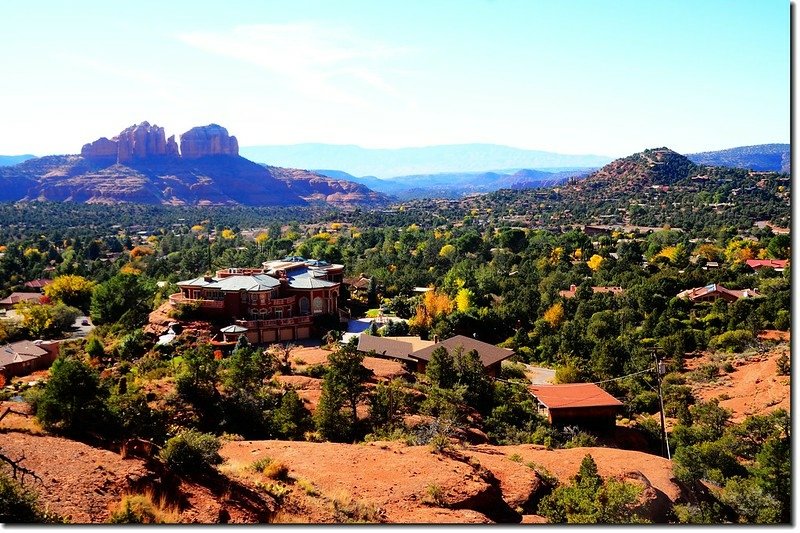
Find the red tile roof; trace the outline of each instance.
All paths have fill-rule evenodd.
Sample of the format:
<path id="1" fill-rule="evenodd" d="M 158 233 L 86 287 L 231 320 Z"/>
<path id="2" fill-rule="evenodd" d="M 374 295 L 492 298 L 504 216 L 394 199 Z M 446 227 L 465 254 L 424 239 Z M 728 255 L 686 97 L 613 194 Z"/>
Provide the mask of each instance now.
<path id="1" fill-rule="evenodd" d="M 14 292 L 5 299 L 0 300 L 0 304 L 7 305 L 14 305 L 21 302 L 28 301 L 32 301 L 39 302 L 43 296 L 41 293 L 30 293 Z"/>
<path id="2" fill-rule="evenodd" d="M 769 267 L 775 269 L 785 269 L 789 262 L 788 260 L 768 259 L 752 259 L 746 261 L 747 266 L 756 269 L 764 267 Z"/>
<path id="3" fill-rule="evenodd" d="M 528 388 L 534 396 L 549 409 L 555 409 L 585 407 L 595 407 L 622 406 L 622 403 L 598 386 L 590 383 L 582 383 L 580 384 L 546 385 L 533 385 Z"/>
<path id="4" fill-rule="evenodd" d="M 756 289 L 745 289 L 741 290 L 729 289 L 719 284 L 711 284 L 704 287 L 700 287 L 686 290 L 679 293 L 676 297 L 685 299 L 687 298 L 692 301 L 711 295 L 716 294 L 720 296 L 728 295 L 735 299 L 762 296 Z"/>
<path id="5" fill-rule="evenodd" d="M 41 279 L 35 279 L 24 283 L 24 287 L 28 288 L 37 289 L 41 289 L 53 282 L 53 280 L 49 279 L 39 278 Z"/>

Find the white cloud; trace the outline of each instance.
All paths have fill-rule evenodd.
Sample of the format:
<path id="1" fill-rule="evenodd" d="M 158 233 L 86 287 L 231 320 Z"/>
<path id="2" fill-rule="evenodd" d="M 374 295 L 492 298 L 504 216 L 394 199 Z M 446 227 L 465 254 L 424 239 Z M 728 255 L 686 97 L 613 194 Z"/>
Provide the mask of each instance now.
<path id="1" fill-rule="evenodd" d="M 369 105 L 368 100 L 370 91 L 395 98 L 402 97 L 386 77 L 386 62 L 410 50 L 402 47 L 390 47 L 384 44 L 359 38 L 346 30 L 313 23 L 294 23 L 290 24 L 261 24 L 238 26 L 226 31 L 196 31 L 177 35 L 182 42 L 204 51 L 256 65 L 281 77 L 295 90 L 309 97 L 329 102 L 364 107 Z"/>

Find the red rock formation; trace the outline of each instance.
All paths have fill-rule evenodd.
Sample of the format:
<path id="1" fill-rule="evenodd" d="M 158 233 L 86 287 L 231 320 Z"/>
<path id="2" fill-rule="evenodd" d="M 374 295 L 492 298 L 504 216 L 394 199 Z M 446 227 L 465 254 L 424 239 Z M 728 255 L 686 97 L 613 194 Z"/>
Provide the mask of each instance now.
<path id="1" fill-rule="evenodd" d="M 168 142 L 165 138 L 164 128 L 152 125 L 145 121 L 140 124 L 131 126 L 123 131 L 111 140 L 104 137 L 83 146 L 81 152 L 82 157 L 98 159 L 103 158 L 115 159 L 117 163 L 125 163 L 134 159 L 144 159 L 154 156 L 178 156 L 178 148 L 173 135 Z"/>
<path id="2" fill-rule="evenodd" d="M 144 159 L 153 156 L 160 156 L 167 155 L 167 146 L 164 129 L 155 125 L 151 125 L 145 121 L 138 125 L 132 126 L 124 130 L 115 138 L 118 143 L 118 163 L 124 163 L 133 159 Z"/>
<path id="3" fill-rule="evenodd" d="M 116 161 L 118 147 L 117 142 L 104 137 L 102 137 L 95 141 L 84 145 L 81 150 L 81 156 L 89 158 L 112 158 Z"/>
<path id="4" fill-rule="evenodd" d="M 180 151 L 183 158 L 197 158 L 207 156 L 227 155 L 234 156 L 238 156 L 239 149 L 238 142 L 234 136 L 229 136 L 228 132 L 225 128 L 215 124 L 211 124 L 207 126 L 193 128 L 181 135 L 180 142 Z"/>

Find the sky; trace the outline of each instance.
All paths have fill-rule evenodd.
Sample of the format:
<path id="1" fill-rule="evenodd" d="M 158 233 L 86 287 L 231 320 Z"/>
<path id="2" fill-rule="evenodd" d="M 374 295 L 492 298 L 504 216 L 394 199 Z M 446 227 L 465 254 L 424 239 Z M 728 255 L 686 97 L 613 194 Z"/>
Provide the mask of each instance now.
<path id="1" fill-rule="evenodd" d="M 209 2 L 27 0 L 3 3 L 0 15 L 0 155 L 78 153 L 83 144 L 146 120 L 177 136 L 195 126 L 216 123 L 226 127 L 242 146 L 315 142 L 387 148 L 480 142 L 570 154 L 624 156 L 649 147 L 666 146 L 684 153 L 790 140 L 790 8 L 788 0 L 276 0 Z"/>

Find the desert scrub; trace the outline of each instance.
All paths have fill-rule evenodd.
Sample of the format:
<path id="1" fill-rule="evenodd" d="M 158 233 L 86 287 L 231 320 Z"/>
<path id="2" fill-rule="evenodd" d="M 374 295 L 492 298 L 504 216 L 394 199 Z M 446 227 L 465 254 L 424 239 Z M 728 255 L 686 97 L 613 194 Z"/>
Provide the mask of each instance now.
<path id="1" fill-rule="evenodd" d="M 512 454 L 507 457 L 509 461 L 520 463 L 522 462 L 522 456 L 517 453 L 513 453 L 515 454 Z"/>
<path id="2" fill-rule="evenodd" d="M 253 471 L 264 474 L 268 478 L 278 480 L 284 480 L 288 478 L 288 466 L 279 461 L 275 461 L 269 457 L 264 457 L 253 462 L 248 468 Z"/>
<path id="3" fill-rule="evenodd" d="M 273 497 L 280 503 L 284 498 L 291 490 L 288 486 L 278 482 L 273 483 L 273 482 L 262 483 L 258 482 L 257 486 L 265 491 Z"/>
<path id="4" fill-rule="evenodd" d="M 221 463 L 222 459 L 218 453 L 222 443 L 214 435 L 202 433 L 195 430 L 187 430 L 168 440 L 160 453 L 160 457 L 173 471 L 186 474 L 195 473 Z"/>
<path id="5" fill-rule="evenodd" d="M 357 500 L 349 496 L 336 497 L 331 500 L 331 504 L 334 514 L 335 520 L 340 523 L 378 523 L 383 521 L 383 511 L 377 506 Z"/>
<path id="6" fill-rule="evenodd" d="M 130 494 L 123 496 L 116 510 L 112 512 L 108 522 L 112 524 L 158 524 L 177 523 L 179 518 L 175 509 L 167 505 L 163 499 L 157 502 L 155 500 L 154 494 L 148 491 L 143 494 Z"/>
<path id="7" fill-rule="evenodd" d="M 444 489 L 440 485 L 436 484 L 429 484 L 426 489 L 426 497 L 425 501 L 436 506 L 441 507 L 446 507 L 446 497 Z"/>
<path id="8" fill-rule="evenodd" d="M 298 479 L 295 484 L 309 496 L 314 497 L 319 495 L 319 492 L 312 482 L 308 480 L 304 479 Z"/>

